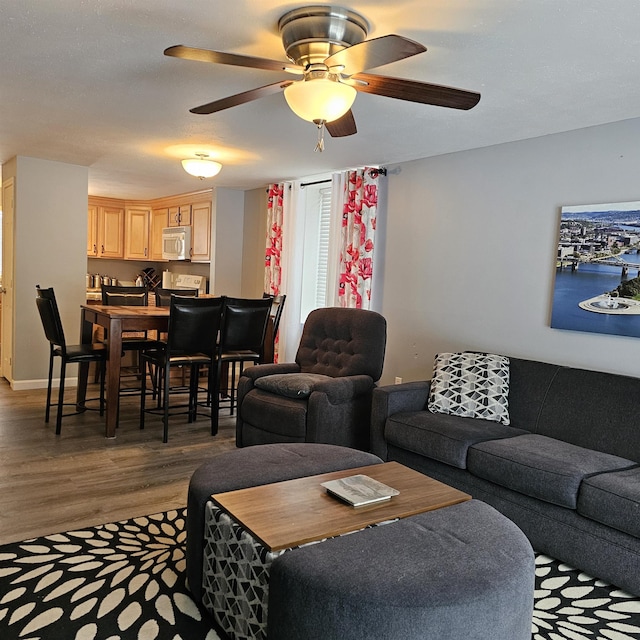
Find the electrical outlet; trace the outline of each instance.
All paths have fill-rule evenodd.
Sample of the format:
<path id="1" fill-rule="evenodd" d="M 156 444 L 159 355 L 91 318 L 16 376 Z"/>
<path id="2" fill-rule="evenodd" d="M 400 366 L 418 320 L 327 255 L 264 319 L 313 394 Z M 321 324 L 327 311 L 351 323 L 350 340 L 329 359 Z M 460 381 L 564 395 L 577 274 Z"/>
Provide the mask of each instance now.
<path id="1" fill-rule="evenodd" d="M 395 384 L 402 384 L 404 378 L 397 376 L 395 378 Z"/>

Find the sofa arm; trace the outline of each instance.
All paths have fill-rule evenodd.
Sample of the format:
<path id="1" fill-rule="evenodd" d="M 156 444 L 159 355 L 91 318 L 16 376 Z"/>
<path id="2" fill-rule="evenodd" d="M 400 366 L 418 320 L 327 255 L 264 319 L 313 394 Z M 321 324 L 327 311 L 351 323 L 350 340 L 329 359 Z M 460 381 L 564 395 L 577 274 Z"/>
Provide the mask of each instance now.
<path id="1" fill-rule="evenodd" d="M 430 388 L 430 381 L 418 381 L 378 387 L 373 390 L 371 424 L 371 436 L 370 451 L 387 461 L 388 452 L 384 431 L 387 418 L 396 413 L 407 411 L 420 411 L 426 409 Z"/>

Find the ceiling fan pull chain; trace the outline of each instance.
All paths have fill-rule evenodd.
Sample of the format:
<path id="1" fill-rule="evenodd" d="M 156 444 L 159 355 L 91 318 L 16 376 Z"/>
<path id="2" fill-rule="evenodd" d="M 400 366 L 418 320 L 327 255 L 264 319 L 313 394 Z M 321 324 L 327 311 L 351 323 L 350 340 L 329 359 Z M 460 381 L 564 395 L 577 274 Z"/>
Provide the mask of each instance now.
<path id="1" fill-rule="evenodd" d="M 324 151 L 324 139 L 325 123 L 325 120 L 315 121 L 318 129 L 318 135 L 317 142 L 315 147 L 314 152 L 320 152 L 320 153 Z"/>

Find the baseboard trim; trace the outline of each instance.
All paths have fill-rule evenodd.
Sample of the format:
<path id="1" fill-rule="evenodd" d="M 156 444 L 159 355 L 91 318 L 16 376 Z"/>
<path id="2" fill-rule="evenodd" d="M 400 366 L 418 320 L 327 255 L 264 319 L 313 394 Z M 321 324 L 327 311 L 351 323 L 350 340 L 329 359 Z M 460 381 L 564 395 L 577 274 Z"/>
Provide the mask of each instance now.
<path id="1" fill-rule="evenodd" d="M 31 380 L 17 380 L 9 381 L 12 390 L 16 391 L 23 390 L 47 389 L 48 379 L 33 379 Z M 77 377 L 73 378 L 67 377 L 65 379 L 65 389 L 77 387 Z M 53 379 L 52 384 L 52 388 L 59 388 L 59 379 Z"/>

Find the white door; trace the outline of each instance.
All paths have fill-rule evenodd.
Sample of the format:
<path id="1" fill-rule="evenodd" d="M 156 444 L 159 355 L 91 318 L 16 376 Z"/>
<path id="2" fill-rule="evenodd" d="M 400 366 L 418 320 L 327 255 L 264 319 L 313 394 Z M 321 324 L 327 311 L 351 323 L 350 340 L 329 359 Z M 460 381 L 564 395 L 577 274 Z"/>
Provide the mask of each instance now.
<path id="1" fill-rule="evenodd" d="M 14 266 L 14 179 L 10 178 L 2 184 L 2 288 L 1 356 L 0 367 L 0 374 L 10 382 L 13 382 L 12 365 L 13 348 Z"/>

